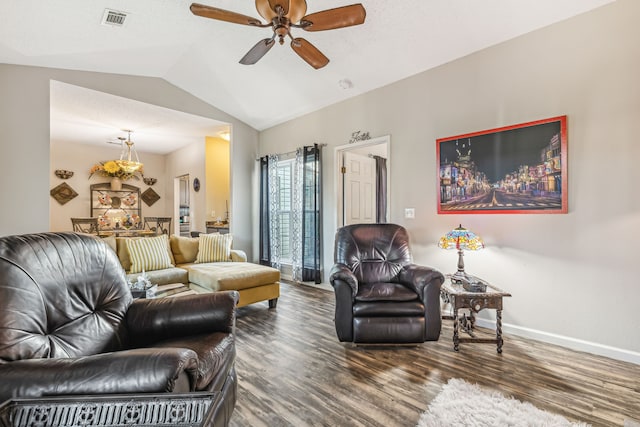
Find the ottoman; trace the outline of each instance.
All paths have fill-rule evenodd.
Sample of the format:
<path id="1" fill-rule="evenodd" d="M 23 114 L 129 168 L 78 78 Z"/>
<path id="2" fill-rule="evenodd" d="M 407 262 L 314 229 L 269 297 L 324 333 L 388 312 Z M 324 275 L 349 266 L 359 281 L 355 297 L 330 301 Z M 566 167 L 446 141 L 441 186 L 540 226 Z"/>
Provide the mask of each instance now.
<path id="1" fill-rule="evenodd" d="M 198 292 L 207 292 L 227 290 L 237 290 L 240 296 L 237 306 L 240 307 L 260 301 L 269 300 L 269 308 L 275 308 L 279 294 L 280 271 L 274 268 L 247 262 L 217 262 L 213 263 L 191 264 L 180 267 L 188 269 L 190 287 Z"/>

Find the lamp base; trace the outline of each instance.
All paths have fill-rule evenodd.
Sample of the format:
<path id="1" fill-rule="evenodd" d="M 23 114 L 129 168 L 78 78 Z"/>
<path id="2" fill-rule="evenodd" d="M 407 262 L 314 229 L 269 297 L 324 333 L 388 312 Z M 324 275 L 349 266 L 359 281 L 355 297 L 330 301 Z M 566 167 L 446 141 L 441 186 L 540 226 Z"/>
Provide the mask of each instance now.
<path id="1" fill-rule="evenodd" d="M 477 277 L 469 275 L 463 272 L 458 272 L 450 277 L 451 282 L 455 284 L 462 285 L 465 290 L 471 292 L 485 292 L 487 287 L 487 283 L 483 280 Z"/>
<path id="2" fill-rule="evenodd" d="M 452 283 L 457 284 L 462 284 L 467 281 L 469 280 L 469 276 L 463 271 L 457 271 L 457 272 L 451 275 L 450 279 Z"/>

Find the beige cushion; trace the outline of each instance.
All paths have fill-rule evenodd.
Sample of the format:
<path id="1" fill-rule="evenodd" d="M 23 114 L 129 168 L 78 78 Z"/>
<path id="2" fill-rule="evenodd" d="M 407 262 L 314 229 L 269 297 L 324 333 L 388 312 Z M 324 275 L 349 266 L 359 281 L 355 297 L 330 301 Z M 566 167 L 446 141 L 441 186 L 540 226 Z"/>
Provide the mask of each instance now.
<path id="1" fill-rule="evenodd" d="M 231 254 L 230 252 L 231 260 L 231 261 L 238 262 L 247 262 L 248 260 L 246 253 L 244 251 L 237 249 L 231 249 Z"/>
<path id="2" fill-rule="evenodd" d="M 274 268 L 252 263 L 242 262 L 217 262 L 208 264 L 193 264 L 187 267 L 189 271 L 189 281 L 199 286 L 213 291 L 228 290 L 239 290 L 273 283 L 280 281 L 280 271 Z"/>
<path id="3" fill-rule="evenodd" d="M 163 234 L 155 237 L 149 237 L 137 239 L 130 239 L 126 240 L 126 244 L 131 262 L 130 274 L 146 271 L 158 270 L 168 268 L 174 266 L 169 255 L 167 235 Z"/>
<path id="4" fill-rule="evenodd" d="M 198 254 L 199 242 L 199 238 L 195 238 L 172 235 L 170 238 L 170 245 L 174 258 L 176 264 L 192 263 L 195 262 Z"/>
<path id="5" fill-rule="evenodd" d="M 125 271 L 130 272 L 131 266 L 131 262 L 128 249 L 126 243 L 128 240 L 137 239 L 144 239 L 150 237 L 116 237 L 116 252 L 119 258 L 121 264 Z M 167 238 L 167 250 L 169 254 L 171 260 L 171 264 L 175 264 L 169 243 Z"/>
<path id="6" fill-rule="evenodd" d="M 117 253 L 117 248 L 116 237 L 112 235 L 111 235 L 103 238 L 103 242 L 104 240 L 112 250 Z"/>
<path id="7" fill-rule="evenodd" d="M 199 246 L 196 263 L 223 262 L 231 260 L 231 252 L 232 236 L 229 234 L 222 234 L 217 233 L 213 234 L 199 234 Z"/>

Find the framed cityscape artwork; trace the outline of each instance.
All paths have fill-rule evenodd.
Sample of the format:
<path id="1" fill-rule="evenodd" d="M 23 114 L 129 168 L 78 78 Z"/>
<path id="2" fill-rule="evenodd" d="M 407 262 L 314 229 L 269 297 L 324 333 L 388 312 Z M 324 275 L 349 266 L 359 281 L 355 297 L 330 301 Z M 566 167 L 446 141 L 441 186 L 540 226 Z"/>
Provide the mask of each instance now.
<path id="1" fill-rule="evenodd" d="M 436 156 L 438 163 L 438 200 L 437 209 L 439 214 L 454 214 L 539 213 L 568 213 L 567 176 L 567 116 L 560 116 L 541 120 L 472 133 L 437 139 L 436 144 Z"/>

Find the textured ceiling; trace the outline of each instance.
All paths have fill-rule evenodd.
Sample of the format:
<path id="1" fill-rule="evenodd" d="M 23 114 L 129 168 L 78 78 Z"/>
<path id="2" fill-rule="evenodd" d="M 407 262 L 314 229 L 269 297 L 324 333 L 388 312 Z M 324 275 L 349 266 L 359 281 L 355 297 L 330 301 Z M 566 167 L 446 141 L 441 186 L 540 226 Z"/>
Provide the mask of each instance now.
<path id="1" fill-rule="evenodd" d="M 0 62 L 18 64 L 159 77 L 260 130 L 418 73 L 479 50 L 603 5 L 611 0 L 361 0 L 368 14 L 364 25 L 314 33 L 293 28 L 294 37 L 305 37 L 332 60 L 325 68 L 314 70 L 293 52 L 288 44 L 276 45 L 257 65 L 245 66 L 237 62 L 258 40 L 271 36 L 271 30 L 221 22 L 192 15 L 189 10 L 190 0 L 75 0 L 53 1 L 31 0 L 0 0 Z M 253 0 L 198 0 L 201 3 L 259 18 Z M 123 28 L 102 25 L 101 21 L 106 7 L 129 14 Z M 308 13 L 351 4 L 348 0 L 308 0 Z M 348 78 L 354 85 L 344 90 L 338 82 Z M 70 112 L 61 111 L 56 114 L 69 117 Z"/>

